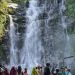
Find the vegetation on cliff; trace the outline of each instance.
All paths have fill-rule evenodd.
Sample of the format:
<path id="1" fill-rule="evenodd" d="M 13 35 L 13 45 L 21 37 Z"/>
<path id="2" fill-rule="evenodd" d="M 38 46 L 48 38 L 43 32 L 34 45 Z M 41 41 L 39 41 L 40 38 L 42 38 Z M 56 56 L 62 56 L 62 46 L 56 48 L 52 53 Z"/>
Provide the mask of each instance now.
<path id="1" fill-rule="evenodd" d="M 4 35 L 6 22 L 7 18 L 6 20 L 8 12 L 7 9 L 8 11 L 7 2 L 3 1 L 1 1 L 0 4 L 0 40 L 2 40 L 2 38 Z"/>
<path id="2" fill-rule="evenodd" d="M 4 48 L 4 41 L 3 43 L 4 39 L 4 38 L 6 34 L 7 26 L 8 24 L 7 23 L 9 19 L 8 20 L 8 15 L 11 14 L 13 14 L 14 10 L 17 11 L 13 8 L 11 6 L 10 8 L 11 4 L 16 3 L 20 4 L 18 3 L 24 3 L 25 1 L 25 3 L 29 0 L 0 0 L 0 61 L 2 61 L 6 59 L 7 57 L 6 56 L 6 52 Z M 9 5 L 10 3 L 10 7 Z"/>
<path id="3" fill-rule="evenodd" d="M 66 0 L 67 2 L 66 1 L 67 9 L 66 11 L 68 12 L 66 13 L 70 20 L 71 21 L 70 26 L 69 28 L 68 26 L 68 31 L 69 33 L 74 35 L 75 33 L 75 0 Z"/>
<path id="4" fill-rule="evenodd" d="M 2 40 L 3 35 L 4 37 L 5 31 L 6 23 L 8 15 L 8 14 L 12 12 L 12 9 L 8 7 L 8 4 L 12 2 L 17 2 L 15 3 L 24 2 L 22 1 L 27 2 L 27 0 L 0 0 L 0 40 Z"/>
<path id="5" fill-rule="evenodd" d="M 73 17 L 75 17 L 75 0 L 66 0 L 67 2 L 66 1 L 67 5 L 67 12 L 68 16 Z"/>

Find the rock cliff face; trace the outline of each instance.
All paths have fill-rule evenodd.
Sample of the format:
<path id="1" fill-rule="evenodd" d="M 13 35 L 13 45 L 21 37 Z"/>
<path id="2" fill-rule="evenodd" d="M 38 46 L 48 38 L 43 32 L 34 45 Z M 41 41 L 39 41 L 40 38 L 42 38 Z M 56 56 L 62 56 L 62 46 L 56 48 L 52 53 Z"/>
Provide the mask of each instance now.
<path id="1" fill-rule="evenodd" d="M 62 3 L 62 1 L 54 0 L 46 0 L 44 1 L 39 2 L 40 7 L 41 5 L 42 11 L 42 12 L 39 17 L 40 19 L 40 23 L 41 23 L 40 27 L 41 31 L 41 38 L 44 49 L 44 55 L 45 53 L 44 58 L 47 62 L 48 61 L 51 60 L 49 61 L 54 60 L 56 59 L 55 57 L 59 57 L 61 58 L 56 58 L 58 59 L 56 60 L 61 59 L 62 56 L 63 59 L 63 54 L 65 42 L 65 36 L 64 29 L 62 27 L 61 21 L 60 6 Z M 55 62 L 57 61 L 52 61 Z M 59 56 L 61 55 L 61 57 Z M 62 38 L 64 39 L 61 39 Z"/>
<path id="2" fill-rule="evenodd" d="M 38 30 L 40 29 L 40 32 L 39 36 L 38 36 L 41 41 L 43 48 L 43 49 L 40 54 L 41 54 L 41 61 L 43 65 L 43 63 L 46 64 L 44 63 L 49 62 L 53 63 L 58 64 L 59 67 L 60 65 L 63 66 L 64 64 L 69 66 L 70 67 L 71 67 L 70 63 L 71 65 L 75 59 L 73 58 L 71 58 L 70 62 L 69 59 L 64 59 L 64 58 L 69 56 L 74 55 L 74 48 L 75 50 L 74 44 L 75 40 L 74 35 L 73 35 L 69 33 L 71 25 L 69 23 L 66 15 L 65 14 L 66 9 L 65 2 L 67 1 L 63 0 L 39 0 L 38 2 L 38 6 L 40 9 L 41 10 L 39 15 L 38 18 L 40 26 L 40 28 Z M 20 55 L 19 57 L 21 50 L 22 52 L 22 48 L 23 48 L 26 36 L 25 36 L 27 29 L 27 24 L 26 11 L 28 10 L 29 6 L 29 1 L 26 5 L 24 4 L 23 3 L 19 5 L 19 6 L 16 10 L 14 14 L 12 15 L 15 28 L 15 35 L 18 36 L 14 38 L 16 38 L 16 46 L 18 50 L 16 53 L 17 53 L 18 61 L 19 63 L 20 59 Z M 9 34 L 9 30 L 10 30 L 8 26 L 8 32 L 4 41 L 6 49 L 5 47 L 5 49 L 7 53 L 7 59 L 9 63 L 10 56 L 10 52 L 7 51 L 10 51 L 10 45 Z M 35 30 L 34 32 L 36 32 Z"/>
<path id="3" fill-rule="evenodd" d="M 39 17 L 40 19 L 41 27 L 40 25 L 41 33 L 41 38 L 44 49 L 44 51 L 43 56 L 45 61 L 49 61 L 50 59 L 50 61 L 59 63 L 59 66 L 64 64 L 69 66 L 69 67 L 73 66 L 69 64 L 73 63 L 74 64 L 73 62 L 74 58 L 71 58 L 72 62 L 68 61 L 71 59 L 64 59 L 64 58 L 69 56 L 74 55 L 74 48 L 73 44 L 74 38 L 71 37 L 75 35 L 73 35 L 68 32 L 70 29 L 68 28 L 71 28 L 71 25 L 70 21 L 67 20 L 69 20 L 66 15 L 66 0 L 47 0 L 43 1 L 41 0 L 41 3 L 39 0 L 39 5 L 42 6 L 42 12 Z M 66 53 L 67 51 L 67 55 Z"/>

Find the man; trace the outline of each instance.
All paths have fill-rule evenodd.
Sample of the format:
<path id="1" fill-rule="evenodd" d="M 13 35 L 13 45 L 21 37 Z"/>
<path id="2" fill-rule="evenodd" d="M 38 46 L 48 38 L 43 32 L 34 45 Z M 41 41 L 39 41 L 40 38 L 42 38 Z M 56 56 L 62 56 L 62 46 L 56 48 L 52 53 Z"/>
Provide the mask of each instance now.
<path id="1" fill-rule="evenodd" d="M 51 64 L 47 63 L 45 68 L 44 71 L 44 75 L 50 75 L 50 65 Z"/>

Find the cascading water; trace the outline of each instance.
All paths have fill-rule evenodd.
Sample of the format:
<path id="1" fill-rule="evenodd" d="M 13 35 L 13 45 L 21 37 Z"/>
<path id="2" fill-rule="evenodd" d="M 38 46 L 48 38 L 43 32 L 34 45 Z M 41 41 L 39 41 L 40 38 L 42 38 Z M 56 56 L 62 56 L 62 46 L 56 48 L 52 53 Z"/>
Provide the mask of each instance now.
<path id="1" fill-rule="evenodd" d="M 44 25 L 45 23 L 43 33 L 44 34 L 43 38 L 44 36 L 43 42 L 44 40 L 44 51 L 45 49 L 44 54 L 44 59 L 45 57 L 44 61 L 45 59 L 45 63 L 49 62 L 57 64 L 59 64 L 60 60 L 59 56 L 60 58 L 60 54 L 58 52 L 59 49 L 56 48 L 56 43 L 60 44 L 57 42 L 57 37 L 56 39 L 57 33 L 56 35 L 57 32 L 55 28 L 57 28 L 58 24 L 57 26 L 58 19 L 58 17 L 56 21 L 55 19 L 58 15 L 58 8 L 57 10 L 58 4 L 58 0 L 52 0 L 54 1 L 50 0 L 46 0 L 44 4 L 44 10 L 45 14 L 43 15 L 46 15 L 46 19 L 43 21 L 45 22 Z M 54 20 L 54 24 L 53 22 Z M 59 48 L 60 48 L 60 47 L 59 46 Z"/>
<path id="2" fill-rule="evenodd" d="M 73 53 L 71 46 L 70 40 L 70 36 L 68 34 L 67 28 L 68 26 L 66 20 L 67 18 L 64 14 L 64 13 L 66 9 L 66 8 L 65 4 L 66 0 L 62 0 L 60 8 L 61 20 L 61 24 L 63 29 L 65 33 L 64 32 L 66 41 L 65 44 L 65 48 L 63 52 L 64 52 L 64 58 L 72 56 L 73 55 L 72 51 Z M 69 58 L 67 59 L 63 59 L 64 61 L 64 65 L 69 66 L 67 67 L 71 68 L 71 63 L 73 62 L 73 58 Z M 66 54 L 66 52 L 67 52 L 67 53 Z"/>
<path id="3" fill-rule="evenodd" d="M 21 63 L 22 65 L 23 63 L 25 68 L 26 67 L 31 70 L 32 68 L 33 67 L 41 63 L 40 61 L 41 59 L 41 52 L 43 48 L 41 43 L 40 36 L 40 26 L 38 18 L 40 11 L 41 11 L 38 5 L 38 0 L 30 0 L 29 3 L 29 7 L 26 13 L 27 23 L 26 25 L 27 27 L 25 35 L 24 44 L 21 55 L 21 60 L 22 58 Z"/>
<path id="4" fill-rule="evenodd" d="M 18 20 L 19 22 L 22 18 L 22 22 L 25 22 L 23 23 L 17 22 L 18 28 L 17 26 L 17 28 L 16 27 L 13 21 L 13 19 L 11 15 L 9 15 L 10 19 L 10 29 L 9 33 L 10 39 L 10 66 L 15 65 L 21 65 L 23 69 L 24 68 L 26 67 L 31 71 L 32 68 L 39 64 L 44 64 L 48 62 L 54 63 L 59 65 L 57 66 L 62 66 L 60 65 L 66 63 L 66 65 L 67 65 L 71 64 L 73 60 L 71 62 L 70 59 L 67 63 L 67 59 L 63 59 L 66 57 L 71 56 L 72 52 L 71 54 L 72 51 L 73 53 L 70 41 L 70 36 L 68 34 L 67 27 L 68 27 L 66 19 L 66 16 L 64 14 L 66 8 L 65 7 L 65 0 L 44 0 L 44 1 L 42 0 L 38 1 L 40 0 L 29 0 L 29 6 L 26 11 L 26 14 L 24 14 L 25 12 L 25 8 L 23 11 L 23 9 L 19 11 L 17 11 L 17 14 L 21 15 L 19 16 L 15 16 L 21 19 Z M 19 25 L 20 27 L 22 26 L 23 28 L 26 27 L 25 30 L 25 32 L 20 32 L 25 37 L 21 37 L 21 35 L 19 35 L 20 39 L 19 37 L 20 42 L 21 40 L 23 41 L 19 44 L 22 44 L 21 47 L 17 47 L 20 45 L 17 46 L 18 41 L 17 40 L 18 36 L 15 34 L 17 34 L 16 29 L 18 29 Z M 24 24 L 24 26 L 21 25 Z M 21 6 L 20 9 L 22 8 Z M 66 53 L 67 50 L 67 55 Z M 41 1 L 41 4 L 40 2 Z M 39 5 L 40 4 L 42 5 Z"/>
<path id="5" fill-rule="evenodd" d="M 17 54 L 16 41 L 16 33 L 15 35 L 16 31 L 15 33 L 15 28 L 12 16 L 10 15 L 9 14 L 10 22 L 10 28 L 9 32 L 10 42 L 10 66 L 12 66 L 17 65 L 18 61 L 17 60 L 17 55 L 16 52 Z"/>

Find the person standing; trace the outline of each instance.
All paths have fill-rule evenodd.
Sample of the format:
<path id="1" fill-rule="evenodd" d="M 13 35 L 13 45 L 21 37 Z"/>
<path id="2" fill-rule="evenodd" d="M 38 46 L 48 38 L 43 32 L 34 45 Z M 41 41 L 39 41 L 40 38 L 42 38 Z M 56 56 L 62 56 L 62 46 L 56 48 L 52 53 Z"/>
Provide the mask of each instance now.
<path id="1" fill-rule="evenodd" d="M 17 75 L 23 75 L 22 69 L 21 66 L 18 66 Z"/>
<path id="2" fill-rule="evenodd" d="M 60 72 L 60 75 L 65 75 L 65 71 L 64 67 L 61 67 L 60 70 L 59 74 Z"/>
<path id="3" fill-rule="evenodd" d="M 25 70 L 23 74 L 24 75 L 28 75 L 27 70 L 27 68 L 25 68 Z"/>
<path id="4" fill-rule="evenodd" d="M 68 75 L 72 75 L 72 74 L 69 68 L 68 70 Z"/>
<path id="5" fill-rule="evenodd" d="M 38 75 L 42 75 L 42 67 L 38 66 L 37 65 L 36 71 Z"/>
<path id="6" fill-rule="evenodd" d="M 56 74 L 54 75 L 60 75 L 59 69 L 56 69 Z"/>
<path id="7" fill-rule="evenodd" d="M 2 75 L 9 75 L 7 68 L 6 67 L 2 73 Z"/>
<path id="8" fill-rule="evenodd" d="M 34 67 L 32 70 L 32 71 L 31 75 L 38 75 L 37 70 L 36 72 L 37 67 Z"/>
<path id="9" fill-rule="evenodd" d="M 45 68 L 44 69 L 44 75 L 50 75 L 50 65 L 51 64 L 47 63 Z"/>
<path id="10" fill-rule="evenodd" d="M 72 75 L 72 72 L 71 74 L 70 69 L 65 68 L 65 75 Z"/>
<path id="11" fill-rule="evenodd" d="M 16 75 L 17 72 L 16 71 L 15 67 L 12 67 L 10 71 L 10 75 Z"/>

